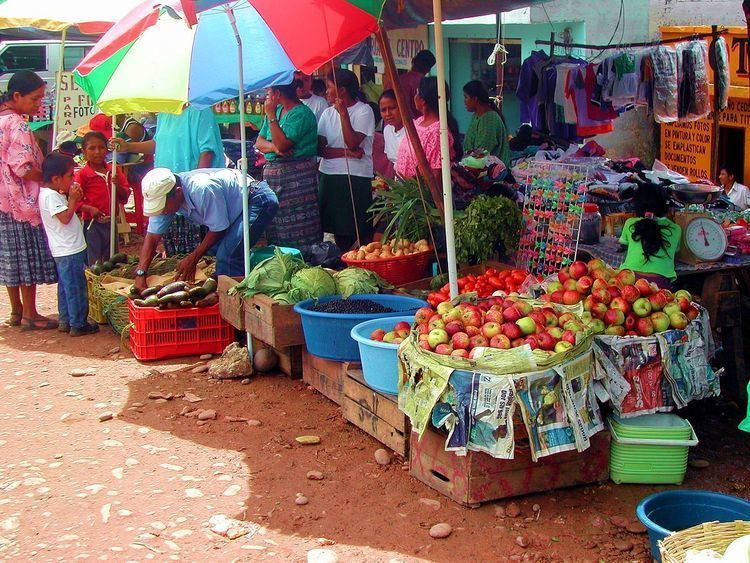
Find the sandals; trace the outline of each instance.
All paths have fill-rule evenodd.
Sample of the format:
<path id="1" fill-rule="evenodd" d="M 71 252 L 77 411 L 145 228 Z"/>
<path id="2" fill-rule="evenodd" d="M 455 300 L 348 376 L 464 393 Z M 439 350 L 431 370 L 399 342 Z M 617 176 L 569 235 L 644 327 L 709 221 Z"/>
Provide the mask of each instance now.
<path id="1" fill-rule="evenodd" d="M 57 329 L 59 325 L 58 321 L 47 319 L 43 321 L 38 321 L 26 319 L 24 318 L 21 323 L 21 330 L 24 331 L 49 330 Z"/>
<path id="2" fill-rule="evenodd" d="M 22 315 L 22 313 L 11 313 L 9 317 L 5 322 L 6 325 L 12 327 L 16 327 L 21 325 Z"/>

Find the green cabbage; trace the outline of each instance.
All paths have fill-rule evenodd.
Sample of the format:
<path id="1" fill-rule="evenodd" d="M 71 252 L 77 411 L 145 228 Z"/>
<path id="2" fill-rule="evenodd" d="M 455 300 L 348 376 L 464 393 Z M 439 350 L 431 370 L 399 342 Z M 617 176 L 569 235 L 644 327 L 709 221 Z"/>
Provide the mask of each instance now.
<path id="1" fill-rule="evenodd" d="M 291 288 L 289 291 L 289 297 L 295 302 L 299 302 L 306 299 L 315 298 L 331 295 L 335 295 L 337 290 L 335 281 L 332 275 L 319 266 L 318 267 L 308 268 L 297 271 L 291 278 Z"/>
<path id="2" fill-rule="evenodd" d="M 259 293 L 272 296 L 278 293 L 286 293 L 289 289 L 292 276 L 299 270 L 306 267 L 304 261 L 290 254 L 285 254 L 275 247 L 273 256 L 257 264 L 246 278 L 239 284 L 233 287 L 229 292 L 234 293 L 242 292 L 243 297 L 251 297 Z"/>
<path id="3" fill-rule="evenodd" d="M 334 274 L 338 292 L 345 299 L 356 294 L 373 294 L 378 293 L 380 288 L 390 287 L 377 274 L 369 270 L 353 267 L 349 267 Z"/>

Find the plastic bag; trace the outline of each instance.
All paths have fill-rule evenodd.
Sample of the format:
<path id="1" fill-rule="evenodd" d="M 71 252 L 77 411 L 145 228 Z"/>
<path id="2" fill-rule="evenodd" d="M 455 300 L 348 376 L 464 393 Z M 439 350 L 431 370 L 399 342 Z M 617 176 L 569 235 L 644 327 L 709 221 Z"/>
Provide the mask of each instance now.
<path id="1" fill-rule="evenodd" d="M 343 263 L 340 259 L 342 252 L 335 243 L 326 241 L 315 244 L 305 249 L 303 253 L 306 263 L 312 266 L 322 266 L 326 268 L 336 269 L 342 267 Z"/>

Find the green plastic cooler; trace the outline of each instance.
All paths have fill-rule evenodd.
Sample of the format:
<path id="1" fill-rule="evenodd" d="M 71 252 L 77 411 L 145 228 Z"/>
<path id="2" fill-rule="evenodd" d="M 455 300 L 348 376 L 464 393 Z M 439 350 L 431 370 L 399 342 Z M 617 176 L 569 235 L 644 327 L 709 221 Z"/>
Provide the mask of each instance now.
<path id="1" fill-rule="evenodd" d="M 699 443 L 694 430 L 688 421 L 674 414 L 652 414 L 626 419 L 611 416 L 608 421 L 611 434 L 610 477 L 616 483 L 661 484 L 681 484 L 686 472 L 689 447 Z"/>

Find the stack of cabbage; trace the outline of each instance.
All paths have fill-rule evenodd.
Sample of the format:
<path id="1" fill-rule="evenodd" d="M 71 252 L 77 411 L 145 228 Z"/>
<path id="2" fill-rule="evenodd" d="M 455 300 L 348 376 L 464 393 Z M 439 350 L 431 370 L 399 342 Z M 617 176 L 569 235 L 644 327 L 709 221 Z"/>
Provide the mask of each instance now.
<path id="1" fill-rule="evenodd" d="M 300 259 L 290 254 L 285 254 L 275 249 L 274 256 L 259 263 L 243 281 L 229 290 L 230 294 L 240 293 L 244 298 L 261 293 L 267 295 L 280 303 L 290 305 L 306 299 L 323 297 L 329 295 L 340 295 L 345 299 L 355 294 L 369 294 L 378 293 L 381 288 L 391 287 L 372 271 L 356 268 L 349 268 L 333 274 L 321 267 L 309 267 Z"/>

